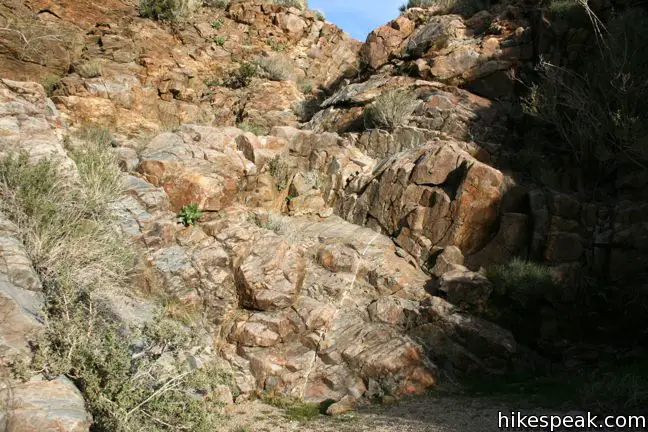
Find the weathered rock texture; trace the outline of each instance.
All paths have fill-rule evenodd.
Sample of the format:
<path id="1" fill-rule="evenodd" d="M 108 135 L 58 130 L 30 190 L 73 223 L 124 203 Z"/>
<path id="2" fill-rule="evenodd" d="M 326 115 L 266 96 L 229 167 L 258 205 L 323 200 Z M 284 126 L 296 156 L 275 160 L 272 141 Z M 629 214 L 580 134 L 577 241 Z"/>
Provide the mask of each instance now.
<path id="1" fill-rule="evenodd" d="M 546 262 L 564 280 L 576 279 L 581 270 L 612 278 L 646 267 L 646 204 L 629 201 L 601 204 L 583 202 L 570 194 L 545 187 L 521 185 L 501 165 L 516 73 L 535 56 L 529 15 L 507 1 L 475 14 L 439 14 L 433 9 L 412 9 L 370 34 L 364 46 L 309 11 L 256 1 L 234 1 L 225 9 L 198 9 L 190 20 L 173 27 L 141 18 L 120 2 L 27 1 L 9 8 L 14 16 L 70 38 L 45 39 L 43 50 L 68 56 L 43 56 L 43 52 L 18 53 L 17 41 L 0 33 L 0 77 L 40 79 L 54 72 L 62 75 L 49 100 L 39 84 L 0 79 L 0 155 L 25 149 L 34 161 L 44 156 L 55 158 L 71 177 L 76 171 L 61 140 L 76 125 L 93 122 L 118 132 L 113 142 L 125 177 L 126 191 L 116 206 L 120 226 L 138 245 L 140 256 L 133 278 L 133 299 L 109 298 L 122 320 L 147 320 L 148 310 L 136 297 L 143 292 L 201 307 L 213 342 L 209 350 L 229 365 L 241 394 L 264 390 L 320 401 L 332 398 L 343 402 L 331 411 L 346 409 L 357 398 L 421 393 L 445 376 L 498 372 L 525 367 L 524 349 L 507 330 L 480 317 L 495 289 L 479 268 L 523 256 Z M 0 358 L 0 367 L 28 353 L 28 342 L 39 328 L 40 284 L 15 227 L 0 215 Z M 18 402 L 3 415 L 24 430 L 88 430 L 82 399 L 68 380 L 11 384 Z M 392 90 L 408 90 L 419 102 L 413 116 L 393 131 L 365 130 L 363 112 L 379 95 Z M 290 79 L 271 81 L 261 74 L 245 85 L 222 85 L 246 61 L 280 54 L 290 66 Z M 177 211 L 193 202 L 205 212 L 196 227 L 178 224 Z M 87 79 L 80 65 L 91 60 L 100 64 L 98 75 Z M 257 135 L 232 126 L 243 121 L 265 130 Z M 298 113 L 317 96 L 314 116 Z M 560 301 L 568 302 L 574 291 L 566 290 Z M 311 119 L 301 129 L 296 127 L 303 116 Z"/>

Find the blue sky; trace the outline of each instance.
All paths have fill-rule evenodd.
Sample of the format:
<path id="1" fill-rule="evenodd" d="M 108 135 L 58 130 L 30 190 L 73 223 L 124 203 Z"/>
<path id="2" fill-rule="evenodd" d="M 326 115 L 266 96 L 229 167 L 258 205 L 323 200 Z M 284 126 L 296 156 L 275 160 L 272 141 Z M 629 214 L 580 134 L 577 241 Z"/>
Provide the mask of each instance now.
<path id="1" fill-rule="evenodd" d="M 375 28 L 385 24 L 399 15 L 399 8 L 402 4 L 407 2 L 407 0 L 309 0 L 309 8 L 320 10 L 325 14 L 327 20 L 335 24 L 357 39 L 364 41 L 368 33 Z"/>

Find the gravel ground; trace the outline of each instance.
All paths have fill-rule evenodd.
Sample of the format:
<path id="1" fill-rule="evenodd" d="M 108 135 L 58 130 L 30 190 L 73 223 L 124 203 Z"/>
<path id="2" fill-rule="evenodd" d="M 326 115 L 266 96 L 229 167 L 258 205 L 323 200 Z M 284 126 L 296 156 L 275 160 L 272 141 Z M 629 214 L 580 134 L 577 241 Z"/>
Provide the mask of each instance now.
<path id="1" fill-rule="evenodd" d="M 480 432 L 502 431 L 498 427 L 498 411 L 511 412 L 507 406 L 487 403 L 481 399 L 428 397 L 410 400 L 390 405 L 373 405 L 336 417 L 320 416 L 316 419 L 305 421 L 288 420 L 283 410 L 257 401 L 235 406 L 230 415 L 228 432 L 269 432 L 288 431 L 311 432 Z"/>
<path id="2" fill-rule="evenodd" d="M 404 401 L 390 405 L 372 405 L 335 417 L 319 415 L 316 419 L 300 421 L 288 419 L 284 410 L 257 401 L 236 405 L 230 411 L 227 426 L 223 428 L 223 432 L 381 432 L 460 432 L 549 431 L 549 428 L 498 428 L 498 412 L 507 413 L 518 410 L 528 415 L 557 414 L 584 414 L 582 413 L 552 412 L 541 409 L 536 410 L 527 408 L 513 407 L 514 402 L 507 403 L 481 398 L 433 396 Z M 614 430 L 605 428 L 587 429 L 571 427 L 560 431 L 570 431 L 587 432 L 592 431 L 605 432 Z M 615 431 L 646 431 L 647 429 L 635 429 L 615 429 Z"/>

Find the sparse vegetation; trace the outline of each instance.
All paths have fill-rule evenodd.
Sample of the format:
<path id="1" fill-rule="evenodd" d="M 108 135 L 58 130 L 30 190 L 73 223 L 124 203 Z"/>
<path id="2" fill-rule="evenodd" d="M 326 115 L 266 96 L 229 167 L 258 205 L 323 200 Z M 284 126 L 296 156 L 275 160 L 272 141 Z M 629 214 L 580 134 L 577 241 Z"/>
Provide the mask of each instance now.
<path id="1" fill-rule="evenodd" d="M 191 204 L 184 205 L 178 215 L 179 219 L 180 219 L 182 224 L 185 226 L 195 225 L 198 221 L 202 214 L 202 212 L 199 208 L 198 204 L 194 203 L 189 203 Z"/>
<path id="2" fill-rule="evenodd" d="M 99 60 L 91 60 L 83 63 L 79 65 L 75 68 L 76 72 L 83 78 L 93 78 L 98 77 L 102 75 L 102 64 Z"/>
<path id="3" fill-rule="evenodd" d="M 307 1 L 303 0 L 303 2 L 299 0 L 271 0 L 270 3 L 273 3 L 286 6 L 300 8 L 300 9 L 307 8 Z"/>
<path id="4" fill-rule="evenodd" d="M 220 30 L 223 24 L 223 20 L 221 19 L 217 19 L 211 23 L 211 27 L 216 30 Z"/>
<path id="5" fill-rule="evenodd" d="M 53 93 L 57 88 L 60 83 L 60 77 L 55 75 L 47 75 L 41 82 L 41 84 L 45 90 L 46 94 L 50 97 L 54 94 Z"/>
<path id="6" fill-rule="evenodd" d="M 549 268 L 540 264 L 516 258 L 515 258 L 507 264 L 492 266 L 487 269 L 487 276 L 493 283 L 498 292 L 514 298 L 524 304 L 531 302 L 539 298 L 544 298 L 548 296 L 553 297 L 559 289 L 559 285 L 554 279 Z"/>
<path id="7" fill-rule="evenodd" d="M 480 10 L 487 9 L 488 7 L 488 0 L 409 0 L 407 4 L 403 4 L 399 9 L 402 13 L 411 8 L 427 8 L 436 7 L 436 13 L 443 14 L 454 13 L 471 15 Z"/>
<path id="8" fill-rule="evenodd" d="M 298 421 L 304 421 L 313 420 L 321 414 L 321 409 L 320 404 L 305 402 L 299 399 L 283 397 L 269 394 L 263 397 L 263 401 L 269 405 L 274 406 L 283 410 L 287 419 Z"/>
<path id="9" fill-rule="evenodd" d="M 227 377 L 210 365 L 194 371 L 179 353 L 195 345 L 190 332 L 177 323 L 161 317 L 139 329 L 123 329 L 101 305 L 101 296 L 125 288 L 127 274 L 133 263 L 133 255 L 129 244 L 114 228 L 110 204 L 118 197 L 121 190 L 117 167 L 111 154 L 109 134 L 104 130 L 88 127 L 77 135 L 83 142 L 68 150 L 78 169 L 78 177 L 70 174 L 59 164 L 47 159 L 33 160 L 25 153 L 7 155 L 0 162 L 0 211 L 20 227 L 22 240 L 43 284 L 45 331 L 34 346 L 31 374 L 41 373 L 50 379 L 64 374 L 78 386 L 93 417 L 93 431 L 164 430 L 186 429 L 200 431 L 218 430 L 219 403 L 207 397 L 213 384 L 227 382 Z"/>
<path id="10" fill-rule="evenodd" d="M 325 15 L 322 11 L 318 10 L 313 10 L 314 15 L 315 13 L 315 18 L 320 21 L 325 21 L 326 19 Z"/>
<path id="11" fill-rule="evenodd" d="M 291 60 L 287 57 L 283 55 L 274 55 L 272 56 L 262 56 L 257 58 L 256 62 L 265 72 L 268 78 L 277 81 L 285 81 L 294 79 L 294 66 Z"/>
<path id="12" fill-rule="evenodd" d="M 284 225 L 280 215 L 276 215 L 271 213 L 263 215 L 259 215 L 252 213 L 250 215 L 250 221 L 259 227 L 267 230 L 275 232 L 276 234 L 280 234 L 282 230 Z"/>
<path id="13" fill-rule="evenodd" d="M 222 47 L 225 43 L 226 41 L 227 40 L 225 36 L 215 36 L 213 40 L 215 44 Z"/>
<path id="14" fill-rule="evenodd" d="M 406 125 L 409 119 L 417 107 L 419 102 L 411 92 L 394 90 L 382 94 L 375 99 L 375 101 L 365 108 L 364 113 L 365 126 L 368 128 L 383 128 L 388 130 L 392 130 L 396 127 Z"/>
<path id="15" fill-rule="evenodd" d="M 238 68 L 231 72 L 230 76 L 226 79 L 224 84 L 228 87 L 235 89 L 238 88 L 245 87 L 250 84 L 252 78 L 259 76 L 261 71 L 259 65 L 254 62 L 241 61 Z"/>
<path id="16" fill-rule="evenodd" d="M 159 20 L 175 21 L 183 17 L 187 12 L 186 0 L 140 0 L 140 15 L 145 18 L 149 18 Z"/>
<path id="17" fill-rule="evenodd" d="M 209 7 L 224 9 L 229 5 L 229 0 L 203 0 L 203 5 Z"/>
<path id="18" fill-rule="evenodd" d="M 593 17 L 598 39 L 581 57 L 579 62 L 570 68 L 557 66 L 545 61 L 540 62 L 539 68 L 542 78 L 539 83 L 533 85 L 525 103 L 527 112 L 551 126 L 559 138 L 547 143 L 551 152 L 569 156 L 577 174 L 575 184 L 582 191 L 595 189 L 599 184 L 614 184 L 623 174 L 648 170 L 648 145 L 645 139 L 648 129 L 648 65 L 643 54 L 648 47 L 648 37 L 645 31 L 646 14 L 639 10 L 631 10 L 618 16 L 608 23 L 606 31 L 600 29 L 601 24 Z M 593 63 L 601 66 L 592 68 Z"/>
<path id="19" fill-rule="evenodd" d="M 286 50 L 286 46 L 284 43 L 280 43 L 275 41 L 269 38 L 266 42 L 267 45 L 270 46 L 273 51 L 278 52 L 282 52 Z"/>
<path id="20" fill-rule="evenodd" d="M 246 132 L 249 132 L 259 136 L 266 135 L 268 131 L 267 132 L 267 128 L 263 127 L 263 126 L 252 123 L 245 121 L 237 124 L 237 127 L 242 130 Z"/>

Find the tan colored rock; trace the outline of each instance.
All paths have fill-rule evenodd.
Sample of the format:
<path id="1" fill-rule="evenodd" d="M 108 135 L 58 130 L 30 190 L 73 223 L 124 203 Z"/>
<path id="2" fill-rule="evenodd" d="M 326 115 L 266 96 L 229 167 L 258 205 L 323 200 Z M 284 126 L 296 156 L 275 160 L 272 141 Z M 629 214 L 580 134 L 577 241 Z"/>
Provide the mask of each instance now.
<path id="1" fill-rule="evenodd" d="M 251 309 L 262 310 L 282 309 L 292 306 L 299 294 L 304 279 L 305 265 L 305 260 L 300 251 L 288 244 L 279 237 L 273 236 L 266 236 L 260 240 L 251 253 L 235 271 L 236 280 L 242 305 Z"/>
<path id="2" fill-rule="evenodd" d="M 68 379 L 63 377 L 50 381 L 37 377 L 26 383 L 13 386 L 9 389 L 10 393 L 9 403 L 5 415 L 8 431 L 17 432 L 50 431 L 73 432 L 81 432 L 88 431 L 91 423 L 91 416 L 85 411 L 84 400 L 80 392 Z M 2 415 L 0 411 L 0 423 L 2 423 Z"/>
<path id="3" fill-rule="evenodd" d="M 408 38 L 415 28 L 415 24 L 404 16 L 399 16 L 398 18 L 385 25 L 374 30 L 370 33 L 364 45 L 362 46 L 360 54 L 363 62 L 372 68 L 377 69 L 387 63 L 391 55 L 397 52 L 406 38 Z"/>
<path id="4" fill-rule="evenodd" d="M 342 414 L 346 412 L 351 411 L 356 407 L 357 401 L 353 396 L 348 395 L 344 397 L 339 401 L 334 403 L 327 408 L 326 413 L 327 415 L 334 416 Z"/>

